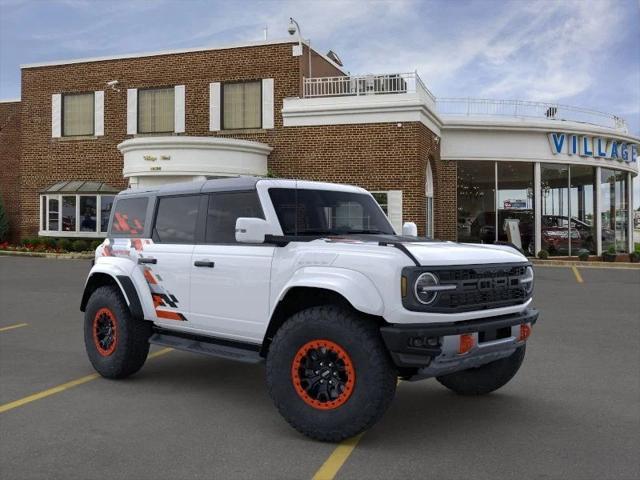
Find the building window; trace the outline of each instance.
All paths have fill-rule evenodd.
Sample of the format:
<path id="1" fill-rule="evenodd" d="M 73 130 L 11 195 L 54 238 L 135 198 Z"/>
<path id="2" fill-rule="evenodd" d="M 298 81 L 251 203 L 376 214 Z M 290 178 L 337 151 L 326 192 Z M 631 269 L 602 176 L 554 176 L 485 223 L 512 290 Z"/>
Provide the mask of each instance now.
<path id="1" fill-rule="evenodd" d="M 515 245 L 532 254 L 535 253 L 534 196 L 534 172 L 533 163 L 523 162 L 497 162 L 497 178 L 498 182 L 497 209 L 497 240 L 501 242 L 507 242 Z"/>
<path id="2" fill-rule="evenodd" d="M 601 170 L 600 189 L 600 210 L 602 230 L 602 251 L 607 252 L 612 246 L 616 252 L 623 253 L 628 251 L 628 214 L 629 208 L 627 200 L 628 198 L 628 189 L 627 174 L 624 172 L 603 168 Z"/>
<path id="3" fill-rule="evenodd" d="M 172 86 L 171 88 L 145 89 L 138 90 L 138 117 L 137 121 L 138 129 L 138 133 L 168 133 L 174 131 L 175 110 L 175 90 Z"/>
<path id="4" fill-rule="evenodd" d="M 387 192 L 371 192 L 372 195 L 376 201 L 380 206 L 384 212 L 384 213 L 388 215 L 388 196 Z"/>
<path id="5" fill-rule="evenodd" d="M 434 197 L 433 177 L 430 160 L 427 164 L 426 179 L 425 187 L 426 209 L 426 226 L 425 233 L 426 237 L 430 238 L 434 238 L 434 207 L 433 209 L 434 202 L 433 195 Z"/>
<path id="6" fill-rule="evenodd" d="M 63 94 L 62 117 L 62 136 L 90 136 L 94 134 L 94 110 L 95 106 L 94 93 L 67 94 Z"/>
<path id="7" fill-rule="evenodd" d="M 100 182 L 69 181 L 56 183 L 42 192 L 40 196 L 40 218 L 42 219 L 40 227 L 40 235 L 64 237 L 104 237 L 107 231 L 110 213 L 117 189 Z"/>
<path id="8" fill-rule="evenodd" d="M 261 119 L 262 117 L 262 85 L 261 81 L 254 81 L 252 82 L 228 83 L 222 85 L 223 108 L 222 117 L 222 129 L 258 129 L 262 127 Z"/>
<path id="9" fill-rule="evenodd" d="M 495 163 L 490 161 L 459 161 L 457 168 L 458 173 L 457 184 L 457 221 L 458 241 L 476 243 L 494 243 L 496 239 L 496 177 L 496 170 Z"/>

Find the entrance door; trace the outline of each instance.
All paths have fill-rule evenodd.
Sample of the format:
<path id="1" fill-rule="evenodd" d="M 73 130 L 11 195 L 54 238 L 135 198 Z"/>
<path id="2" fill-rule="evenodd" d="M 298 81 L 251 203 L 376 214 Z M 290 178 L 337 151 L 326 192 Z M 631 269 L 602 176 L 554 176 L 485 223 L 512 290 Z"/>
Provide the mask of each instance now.
<path id="1" fill-rule="evenodd" d="M 196 228 L 201 195 L 182 195 L 180 196 L 163 197 L 158 200 L 157 212 L 152 233 L 152 244 L 145 244 L 141 256 L 142 267 L 153 297 L 157 322 L 173 329 L 192 328 L 189 303 L 190 299 L 189 292 L 192 254 L 196 237 Z"/>
<path id="2" fill-rule="evenodd" d="M 191 264 L 191 316 L 196 327 L 213 335 L 238 340 L 258 343 L 262 341 L 268 323 L 271 265 L 275 247 L 268 245 L 237 244 L 235 240 L 235 225 L 238 217 L 255 217 L 264 218 L 256 191 L 214 193 L 209 195 L 206 224 L 205 244 L 197 245 L 193 252 Z"/>

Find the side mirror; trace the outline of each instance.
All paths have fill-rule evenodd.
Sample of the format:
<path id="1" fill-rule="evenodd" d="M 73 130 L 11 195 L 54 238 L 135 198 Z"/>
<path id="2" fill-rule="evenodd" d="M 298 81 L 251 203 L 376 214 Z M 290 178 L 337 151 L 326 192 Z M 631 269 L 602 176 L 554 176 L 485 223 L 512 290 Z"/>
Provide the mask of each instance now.
<path id="1" fill-rule="evenodd" d="M 237 243 L 264 243 L 265 236 L 268 232 L 268 224 L 266 220 L 258 218 L 241 217 L 236 219 L 235 236 Z"/>
<path id="2" fill-rule="evenodd" d="M 417 225 L 413 222 L 406 222 L 403 224 L 402 231 L 402 235 L 405 236 L 412 236 L 417 237 Z"/>

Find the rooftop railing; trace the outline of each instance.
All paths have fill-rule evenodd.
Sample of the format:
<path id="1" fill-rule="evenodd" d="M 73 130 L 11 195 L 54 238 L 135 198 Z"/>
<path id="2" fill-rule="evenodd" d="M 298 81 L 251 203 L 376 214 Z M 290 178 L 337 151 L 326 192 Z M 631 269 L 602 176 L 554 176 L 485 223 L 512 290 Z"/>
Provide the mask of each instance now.
<path id="1" fill-rule="evenodd" d="M 425 100 L 433 107 L 435 105 L 438 114 L 468 116 L 492 116 L 518 118 L 535 118 L 559 121 L 571 121 L 606 127 L 627 133 L 628 129 L 625 120 L 617 116 L 595 110 L 561 104 L 518 100 L 501 100 L 466 98 L 435 98 L 422 81 L 417 72 L 404 73 L 376 74 L 305 78 L 303 84 L 303 98 L 359 96 L 416 93 L 426 96 Z"/>
<path id="2" fill-rule="evenodd" d="M 397 94 L 423 92 L 435 102 L 435 98 L 429 91 L 416 72 L 408 73 L 374 74 L 346 76 L 324 77 L 304 78 L 304 98 L 347 96 L 378 95 L 385 94 Z"/>
<path id="3" fill-rule="evenodd" d="M 551 120 L 580 122 L 628 132 L 625 120 L 614 115 L 594 110 L 555 103 L 536 102 L 519 100 L 499 100 L 464 98 L 438 98 L 436 101 L 438 113 L 444 115 L 479 116 L 494 116 L 536 118 Z"/>

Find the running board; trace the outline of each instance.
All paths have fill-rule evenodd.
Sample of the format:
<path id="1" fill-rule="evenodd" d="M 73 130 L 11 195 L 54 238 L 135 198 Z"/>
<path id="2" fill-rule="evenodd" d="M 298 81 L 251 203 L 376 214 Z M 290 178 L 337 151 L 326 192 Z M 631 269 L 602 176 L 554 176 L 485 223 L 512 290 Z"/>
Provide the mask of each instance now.
<path id="1" fill-rule="evenodd" d="M 155 330 L 155 333 L 149 338 L 149 343 L 191 352 L 197 353 L 249 363 L 260 363 L 265 360 L 259 355 L 259 346 L 209 337 L 197 335 L 174 332 L 170 332 L 166 330 Z"/>

